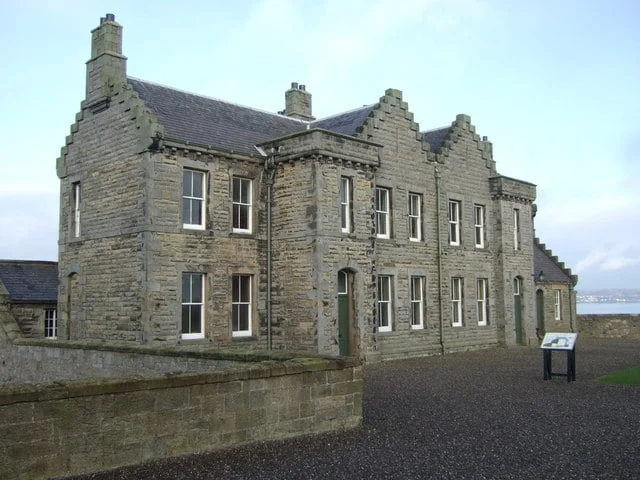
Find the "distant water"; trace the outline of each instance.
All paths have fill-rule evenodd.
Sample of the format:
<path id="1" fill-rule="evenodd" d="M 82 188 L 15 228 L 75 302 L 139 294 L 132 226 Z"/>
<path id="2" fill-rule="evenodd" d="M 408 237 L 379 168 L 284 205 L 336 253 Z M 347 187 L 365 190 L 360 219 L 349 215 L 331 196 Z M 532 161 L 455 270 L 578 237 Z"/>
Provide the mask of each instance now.
<path id="1" fill-rule="evenodd" d="M 577 313 L 580 314 L 640 314 L 640 303 L 577 303 Z"/>

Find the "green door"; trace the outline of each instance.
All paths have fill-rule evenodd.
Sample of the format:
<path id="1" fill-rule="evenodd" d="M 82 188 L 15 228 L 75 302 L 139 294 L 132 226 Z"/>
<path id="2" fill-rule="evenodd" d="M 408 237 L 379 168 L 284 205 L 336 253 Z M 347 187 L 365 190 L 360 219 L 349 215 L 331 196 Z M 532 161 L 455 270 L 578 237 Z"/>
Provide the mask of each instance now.
<path id="1" fill-rule="evenodd" d="M 339 354 L 345 356 L 350 355 L 350 343 L 349 339 L 350 335 L 351 311 L 350 298 L 350 275 L 345 270 L 338 272 L 338 332 Z"/>
<path id="2" fill-rule="evenodd" d="M 536 293 L 536 304 L 537 324 L 538 334 L 543 335 L 545 330 L 544 321 L 544 296 L 543 292 L 540 288 Z"/>
<path id="3" fill-rule="evenodd" d="M 523 343 L 521 307 L 522 295 L 522 280 L 517 276 L 514 280 L 514 310 L 515 330 L 516 344 L 520 345 Z"/>

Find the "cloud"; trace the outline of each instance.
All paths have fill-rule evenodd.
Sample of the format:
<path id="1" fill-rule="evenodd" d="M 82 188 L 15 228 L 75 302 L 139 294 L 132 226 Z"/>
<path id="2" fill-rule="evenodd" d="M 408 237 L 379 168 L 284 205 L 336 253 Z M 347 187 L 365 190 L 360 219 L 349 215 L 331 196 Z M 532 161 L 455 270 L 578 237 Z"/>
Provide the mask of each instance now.
<path id="1" fill-rule="evenodd" d="M 574 269 L 575 273 L 580 274 L 590 271 L 619 271 L 640 263 L 640 248 L 636 245 L 615 245 L 617 246 L 597 247 L 589 251 L 586 256 L 576 263 Z"/>

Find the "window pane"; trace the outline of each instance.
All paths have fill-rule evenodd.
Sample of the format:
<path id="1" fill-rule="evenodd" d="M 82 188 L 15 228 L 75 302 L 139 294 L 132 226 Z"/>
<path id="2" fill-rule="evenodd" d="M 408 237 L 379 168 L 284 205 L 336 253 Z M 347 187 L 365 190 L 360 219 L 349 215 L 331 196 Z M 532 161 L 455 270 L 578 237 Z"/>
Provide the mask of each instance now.
<path id="1" fill-rule="evenodd" d="M 192 274 L 191 277 L 191 284 L 192 288 L 191 295 L 191 303 L 202 303 L 202 294 L 203 276 L 198 274 Z"/>
<path id="2" fill-rule="evenodd" d="M 190 313 L 191 317 L 190 326 L 191 327 L 189 333 L 201 333 L 201 313 L 202 305 L 190 305 Z"/>
<path id="3" fill-rule="evenodd" d="M 183 274 L 182 277 L 182 303 L 189 303 L 191 299 L 190 290 L 191 292 L 191 284 L 190 280 L 191 276 L 188 274 Z"/>
<path id="4" fill-rule="evenodd" d="M 189 224 L 193 223 L 191 220 L 191 200 L 187 199 L 183 199 L 183 223 Z"/>
<path id="5" fill-rule="evenodd" d="M 183 196 L 191 196 L 192 190 L 192 172 L 184 169 L 183 174 Z"/>
<path id="6" fill-rule="evenodd" d="M 241 197 L 240 192 L 240 179 L 235 177 L 234 176 L 232 183 L 232 191 L 233 189 L 232 196 L 233 202 L 239 202 Z"/>
<path id="7" fill-rule="evenodd" d="M 203 173 L 197 172 L 192 172 L 193 177 L 192 186 L 192 197 L 203 198 Z"/>
<path id="8" fill-rule="evenodd" d="M 182 305 L 182 323 L 181 332 L 184 333 L 190 333 L 189 329 L 190 327 L 190 306 L 188 305 Z"/>
<path id="9" fill-rule="evenodd" d="M 240 276 L 240 302 L 250 302 L 250 276 Z"/>

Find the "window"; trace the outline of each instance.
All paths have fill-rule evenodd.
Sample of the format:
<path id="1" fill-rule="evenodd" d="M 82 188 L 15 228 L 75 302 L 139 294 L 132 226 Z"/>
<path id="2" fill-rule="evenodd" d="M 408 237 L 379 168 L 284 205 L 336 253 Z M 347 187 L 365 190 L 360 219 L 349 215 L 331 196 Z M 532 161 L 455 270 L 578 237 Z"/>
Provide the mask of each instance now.
<path id="1" fill-rule="evenodd" d="M 475 205 L 474 208 L 475 232 L 475 246 L 478 248 L 484 248 L 484 233 L 485 227 L 485 207 L 481 205 Z"/>
<path id="2" fill-rule="evenodd" d="M 247 336 L 251 336 L 251 275 L 234 275 L 232 278 L 232 336 L 236 337 Z"/>
<path id="3" fill-rule="evenodd" d="M 451 296 L 452 318 L 452 326 L 462 326 L 462 289 L 463 285 L 462 278 L 456 277 L 451 278 Z"/>
<path id="4" fill-rule="evenodd" d="M 418 276 L 412 276 L 410 279 L 410 291 L 411 313 L 411 329 L 422 329 L 424 324 L 423 322 L 424 302 L 424 277 Z"/>
<path id="5" fill-rule="evenodd" d="M 347 233 L 352 231 L 352 182 L 350 178 L 346 177 L 341 177 L 340 182 L 340 201 L 341 209 L 340 213 L 341 219 L 341 231 Z"/>
<path id="6" fill-rule="evenodd" d="M 390 214 L 389 193 L 389 189 L 381 188 L 375 188 L 375 196 L 374 203 L 376 214 L 376 234 L 378 238 L 390 238 Z"/>
<path id="7" fill-rule="evenodd" d="M 448 211 L 449 221 L 449 241 L 450 245 L 460 245 L 460 201 L 450 200 L 448 205 L 449 205 Z"/>
<path id="8" fill-rule="evenodd" d="M 232 213 L 233 219 L 233 232 L 251 233 L 252 199 L 252 184 L 251 180 L 237 177 L 233 177 L 232 184 L 232 197 L 233 209 Z"/>
<path id="9" fill-rule="evenodd" d="M 204 297 L 204 275 L 196 273 L 184 273 L 182 276 L 182 318 L 181 337 L 184 339 L 193 339 L 204 338 L 204 305 L 203 301 Z"/>
<path id="10" fill-rule="evenodd" d="M 514 250 L 520 250 L 520 224 L 519 211 L 518 209 L 514 209 L 513 214 L 514 212 L 514 229 L 513 233 L 514 239 L 513 237 L 514 245 Z"/>
<path id="11" fill-rule="evenodd" d="M 73 234 L 76 238 L 80 237 L 80 203 L 81 195 L 80 184 L 81 183 L 77 182 L 72 185 L 73 192 L 72 207 L 73 214 L 72 219 Z"/>
<path id="12" fill-rule="evenodd" d="M 391 290 L 391 276 L 379 275 L 377 279 L 377 304 L 378 322 L 379 332 L 387 332 L 392 331 L 392 313 Z"/>
<path id="13" fill-rule="evenodd" d="M 488 280 L 483 278 L 477 280 L 476 288 L 477 310 L 477 315 L 478 325 L 483 326 L 488 325 L 488 305 L 487 301 L 488 297 Z"/>
<path id="14" fill-rule="evenodd" d="M 410 193 L 408 198 L 409 204 L 408 206 L 409 210 L 409 236 L 411 241 L 420 241 L 422 236 L 421 233 L 421 225 L 422 221 L 421 216 L 421 206 L 422 200 L 421 195 L 412 193 Z"/>
<path id="15" fill-rule="evenodd" d="M 44 337 L 46 338 L 53 339 L 57 338 L 57 313 L 56 309 L 45 309 Z"/>
<path id="16" fill-rule="evenodd" d="M 184 169 L 183 174 L 183 227 L 191 229 L 205 229 L 204 217 L 205 207 L 205 173 L 196 171 Z"/>
<path id="17" fill-rule="evenodd" d="M 557 289 L 555 290 L 554 291 L 554 314 L 555 320 L 561 320 L 561 291 Z"/>

